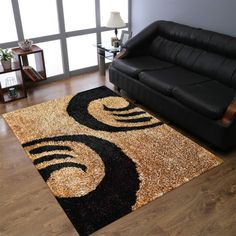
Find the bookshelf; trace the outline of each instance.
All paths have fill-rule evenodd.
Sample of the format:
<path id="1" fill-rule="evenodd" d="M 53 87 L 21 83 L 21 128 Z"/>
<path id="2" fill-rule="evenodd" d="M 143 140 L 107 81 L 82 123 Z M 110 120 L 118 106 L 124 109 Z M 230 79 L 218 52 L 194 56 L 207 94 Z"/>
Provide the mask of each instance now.
<path id="1" fill-rule="evenodd" d="M 34 82 L 38 82 L 47 79 L 46 74 L 45 63 L 44 58 L 44 54 L 42 49 L 36 45 L 32 45 L 31 50 L 27 51 L 23 51 L 22 49 L 18 48 L 13 48 L 12 50 L 14 57 L 14 62 L 19 63 L 20 66 L 22 71 L 25 82 L 30 82 L 28 81 Z M 34 56 L 35 64 L 35 69 L 33 66 L 29 65 L 29 56 L 30 56 L 32 55 Z"/>
<path id="2" fill-rule="evenodd" d="M 3 103 L 27 97 L 26 83 L 30 83 L 42 81 L 47 79 L 46 74 L 45 63 L 44 58 L 44 54 L 42 49 L 36 45 L 32 45 L 31 50 L 25 51 L 18 47 L 11 49 L 13 53 L 14 58 L 11 64 L 11 69 L 5 71 L 0 64 L 0 99 Z M 29 57 L 33 57 L 35 62 L 33 66 L 29 64 Z"/>

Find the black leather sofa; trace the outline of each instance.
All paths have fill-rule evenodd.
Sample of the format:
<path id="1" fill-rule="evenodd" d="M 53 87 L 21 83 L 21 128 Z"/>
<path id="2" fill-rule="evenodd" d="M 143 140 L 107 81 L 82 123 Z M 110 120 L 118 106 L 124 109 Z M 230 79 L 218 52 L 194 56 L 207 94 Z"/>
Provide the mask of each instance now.
<path id="1" fill-rule="evenodd" d="M 201 138 L 221 149 L 228 149 L 234 147 L 236 143 L 236 117 L 235 119 L 236 107 L 236 38 L 214 32 L 188 26 L 168 21 L 156 21 L 147 27 L 127 42 L 122 51 L 109 67 L 109 78 L 111 82 L 119 88 L 125 90 L 129 95 L 148 108 Z"/>

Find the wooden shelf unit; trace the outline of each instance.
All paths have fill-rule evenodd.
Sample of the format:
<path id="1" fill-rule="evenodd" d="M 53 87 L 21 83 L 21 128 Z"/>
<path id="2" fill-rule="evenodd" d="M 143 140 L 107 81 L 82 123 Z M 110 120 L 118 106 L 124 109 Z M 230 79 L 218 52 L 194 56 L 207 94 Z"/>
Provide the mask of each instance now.
<path id="1" fill-rule="evenodd" d="M 1 102 L 5 103 L 8 102 L 15 100 L 16 100 L 27 97 L 27 95 L 26 91 L 22 74 L 22 71 L 19 63 L 17 62 L 12 62 L 11 67 L 11 69 L 6 70 L 5 71 L 1 65 L 0 66 L 0 75 L 2 75 L 4 74 L 4 78 L 3 76 L 1 76 L 0 81 L 0 98 Z M 9 89 L 11 88 L 15 88 L 16 90 L 16 95 L 15 97 L 11 97 L 9 94 Z M 15 75 L 13 76 L 12 77 L 12 72 Z"/>
<path id="2" fill-rule="evenodd" d="M 44 59 L 44 55 L 43 50 L 39 47 L 35 45 L 32 45 L 31 50 L 27 51 L 25 51 L 19 48 L 13 48 L 12 51 L 14 55 L 14 62 L 19 63 L 22 71 L 23 71 L 23 74 L 25 81 L 31 81 L 36 82 L 40 81 L 45 80 L 47 79 L 46 74 L 45 63 Z M 29 69 L 26 70 L 25 67 L 29 68 L 30 67 L 28 57 L 28 56 L 32 54 L 33 54 L 35 59 L 36 68 L 32 68 L 32 72 L 34 73 L 30 73 Z M 38 77 L 37 75 L 38 72 Z"/>
<path id="3" fill-rule="evenodd" d="M 25 83 L 28 82 L 36 82 L 48 79 L 47 78 L 46 75 L 45 63 L 44 58 L 44 54 L 42 49 L 36 45 L 32 45 L 31 50 L 25 51 L 18 47 L 12 49 L 14 59 L 11 65 L 11 69 L 5 71 L 0 64 L 0 99 L 3 103 L 27 97 L 27 93 Z M 28 56 L 33 54 L 34 56 L 36 68 L 31 67 L 29 64 Z M 15 88 L 16 90 L 17 96 L 13 97 L 10 96 L 9 91 L 10 88 Z M 9 73 L 14 73 L 14 76 L 8 76 Z M 6 74 L 6 76 L 1 76 L 2 74 Z"/>

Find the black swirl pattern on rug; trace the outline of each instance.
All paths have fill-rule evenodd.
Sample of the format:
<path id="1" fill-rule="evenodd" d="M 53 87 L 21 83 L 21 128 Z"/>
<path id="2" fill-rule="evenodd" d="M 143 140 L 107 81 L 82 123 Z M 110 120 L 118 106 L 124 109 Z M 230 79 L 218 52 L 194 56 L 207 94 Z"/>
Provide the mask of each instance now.
<path id="1" fill-rule="evenodd" d="M 113 126 L 103 123 L 92 116 L 88 111 L 88 107 L 90 103 L 95 100 L 104 98 L 112 96 L 115 97 L 119 96 L 107 88 L 103 86 L 98 88 L 83 92 L 76 95 L 71 99 L 67 108 L 67 111 L 70 116 L 74 118 L 77 122 L 90 128 L 96 130 L 111 132 L 121 132 L 151 128 L 164 124 L 161 122 L 157 122 L 152 124 L 146 125 L 142 125 L 142 122 L 150 121 L 152 118 L 148 113 L 144 112 L 148 116 L 138 119 L 133 119 L 121 121 L 122 120 L 113 118 L 118 122 L 135 123 L 139 123 L 139 126 L 135 126 L 117 127 Z M 133 109 L 137 107 L 131 103 L 126 107 L 122 108 L 110 108 L 104 105 L 104 110 L 111 112 L 112 116 L 114 112 L 116 117 L 118 112 L 128 111 Z M 131 116 L 138 115 L 131 111 L 129 115 Z"/>
<path id="2" fill-rule="evenodd" d="M 139 112 L 132 112 L 125 114 L 114 113 L 112 114 L 113 116 L 122 117 L 136 116 L 137 115 L 145 114 L 147 112 L 141 111 Z"/>
<path id="3" fill-rule="evenodd" d="M 45 150 L 51 150 L 51 149 L 55 150 L 57 146 L 56 143 L 60 141 L 60 146 L 58 150 L 66 150 L 71 149 L 68 145 L 68 141 L 80 143 L 84 144 L 93 150 L 99 155 L 105 166 L 105 176 L 95 190 L 82 197 L 66 198 L 56 198 L 81 236 L 88 235 L 132 211 L 132 207 L 136 202 L 136 193 L 139 189 L 139 177 L 135 165 L 130 158 L 123 153 L 121 149 L 114 144 L 103 139 L 92 136 L 84 135 L 70 135 L 68 136 L 62 136 L 39 139 L 23 144 L 23 147 L 27 147 L 28 150 L 32 144 L 33 145 L 53 141 L 55 144 L 55 148 L 45 145 Z M 64 163 L 52 165 L 38 171 L 46 181 L 55 170 L 72 166 L 79 168 L 86 172 L 87 168 L 83 164 L 69 163 Z M 42 158 L 48 158 L 47 152 L 45 151 L 45 156 L 39 157 L 38 162 Z M 61 142 L 67 142 L 63 148 L 61 148 Z M 44 146 L 40 146 L 40 151 L 44 152 Z M 39 148 L 33 149 L 29 151 L 33 153 Z"/>
<path id="4" fill-rule="evenodd" d="M 66 154 L 62 154 L 56 153 L 58 154 L 45 155 L 33 161 L 34 165 L 37 165 L 46 161 L 58 160 L 59 159 L 74 158 L 72 155 Z M 33 150 L 35 150 L 34 148 Z"/>
<path id="5" fill-rule="evenodd" d="M 59 145 L 53 145 L 55 146 L 49 145 L 45 145 L 43 148 L 39 147 L 34 149 L 30 151 L 30 154 L 38 154 L 43 152 L 47 152 L 57 150 L 66 150 L 71 151 L 71 148 L 69 147 L 67 147 Z"/>

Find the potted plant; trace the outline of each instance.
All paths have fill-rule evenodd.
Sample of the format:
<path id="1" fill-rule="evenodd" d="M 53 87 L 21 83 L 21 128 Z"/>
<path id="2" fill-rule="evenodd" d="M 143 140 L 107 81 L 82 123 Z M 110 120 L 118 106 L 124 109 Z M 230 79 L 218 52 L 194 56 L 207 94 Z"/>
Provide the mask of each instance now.
<path id="1" fill-rule="evenodd" d="M 11 51 L 8 50 L 10 49 L 4 49 L 0 48 L 0 55 L 1 63 L 2 65 L 5 70 L 11 69 L 11 60 L 13 57 L 13 55 Z"/>

